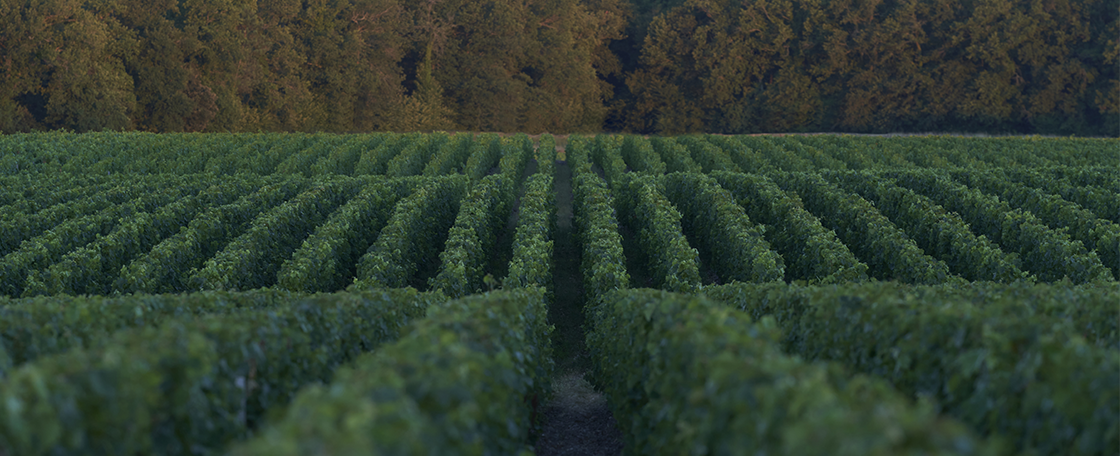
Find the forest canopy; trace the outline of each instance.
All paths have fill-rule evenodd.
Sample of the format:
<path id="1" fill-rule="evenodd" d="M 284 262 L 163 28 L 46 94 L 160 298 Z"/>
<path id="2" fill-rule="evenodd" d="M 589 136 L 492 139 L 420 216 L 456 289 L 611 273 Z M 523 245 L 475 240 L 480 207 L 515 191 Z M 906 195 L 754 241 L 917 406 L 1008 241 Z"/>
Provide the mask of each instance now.
<path id="1" fill-rule="evenodd" d="M 1111 0 L 307 0 L 0 0 L 0 132 L 41 130 L 244 131 L 328 131 L 332 132 L 446 130 L 549 132 L 728 133 L 819 131 L 874 132 L 919 131 L 974 131 L 1120 136 L 1120 11 Z"/>

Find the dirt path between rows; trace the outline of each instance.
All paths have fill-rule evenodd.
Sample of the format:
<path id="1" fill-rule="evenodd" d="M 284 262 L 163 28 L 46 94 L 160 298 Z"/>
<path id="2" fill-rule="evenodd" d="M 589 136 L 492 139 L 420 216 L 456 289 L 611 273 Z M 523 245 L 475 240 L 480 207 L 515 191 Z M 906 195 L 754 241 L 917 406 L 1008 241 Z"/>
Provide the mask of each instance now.
<path id="1" fill-rule="evenodd" d="M 590 367 L 584 336 L 583 291 L 580 269 L 580 254 L 573 230 L 571 171 L 566 162 L 557 161 L 555 187 L 557 195 L 557 227 L 554 242 L 553 268 L 555 297 L 549 312 L 549 321 L 556 327 L 553 336 L 556 373 L 553 382 L 553 398 L 542 408 L 543 422 L 536 443 L 536 454 L 543 456 L 574 456 L 578 455 L 611 456 L 621 454 L 623 446 L 621 435 L 606 399 L 583 378 Z"/>

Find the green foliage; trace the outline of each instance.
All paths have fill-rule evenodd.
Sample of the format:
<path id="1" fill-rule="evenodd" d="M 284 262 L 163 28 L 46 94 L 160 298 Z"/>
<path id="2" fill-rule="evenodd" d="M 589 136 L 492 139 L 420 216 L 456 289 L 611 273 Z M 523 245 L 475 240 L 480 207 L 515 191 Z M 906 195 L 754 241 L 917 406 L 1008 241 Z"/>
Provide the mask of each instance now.
<path id="1" fill-rule="evenodd" d="M 0 259 L 0 294 L 15 297 L 21 296 L 27 289 L 27 278 L 33 271 L 46 268 L 59 260 L 70 251 L 85 245 L 110 232 L 121 223 L 122 218 L 138 213 L 153 211 L 178 199 L 196 194 L 207 185 L 191 176 L 165 177 L 161 185 L 152 189 L 132 188 L 133 199 L 123 203 L 110 206 L 98 212 L 69 219 L 49 230 L 20 244 L 19 248 Z"/>
<path id="2" fill-rule="evenodd" d="M 1095 252 L 1087 251 L 1082 242 L 1071 240 L 1066 230 L 1052 230 L 1031 213 L 1018 209 L 1012 210 L 1007 202 L 954 182 L 948 177 L 927 170 L 886 173 L 890 177 L 895 178 L 899 184 L 925 195 L 944 207 L 959 214 L 970 226 L 973 231 L 983 234 L 1006 250 L 1019 254 L 1027 268 L 1043 281 L 1056 281 L 1066 277 L 1078 283 L 1100 280 L 1111 280 L 1111 272 L 1104 266 Z"/>
<path id="3" fill-rule="evenodd" d="M 655 151 L 659 154 L 661 159 L 666 165 L 665 172 L 676 172 L 697 173 L 702 172 L 701 166 L 693 161 L 690 153 L 685 146 L 676 142 L 673 138 L 663 137 L 653 137 L 650 140 Z"/>
<path id="4" fill-rule="evenodd" d="M 275 285 L 278 273 L 284 260 L 289 259 L 315 227 L 325 220 L 329 214 L 356 194 L 361 183 L 361 179 L 342 177 L 332 177 L 315 182 L 308 190 L 276 208 L 255 218 L 245 233 L 233 240 L 189 278 L 191 288 L 236 291 Z"/>
<path id="5" fill-rule="evenodd" d="M 594 381 L 606 394 L 623 433 L 627 454 L 801 454 L 805 455 L 930 454 L 997 454 L 994 446 L 981 441 L 959 423 L 939 417 L 936 409 L 927 402 L 913 403 L 882 380 L 861 375 L 853 376 L 836 364 L 810 363 L 781 352 L 781 333 L 771 316 L 753 324 L 751 318 L 705 298 L 644 289 L 612 292 L 593 309 L 593 324 L 586 340 L 593 360 Z"/>
<path id="6" fill-rule="evenodd" d="M 536 159 L 538 166 L 538 174 L 542 174 L 551 175 L 555 174 L 555 161 L 557 160 L 556 143 L 555 139 L 551 134 L 545 133 L 540 136 L 536 155 Z"/>
<path id="7" fill-rule="evenodd" d="M 191 454 L 198 451 L 220 451 L 231 441 L 247 437 L 269 407 L 283 406 L 306 384 L 329 381 L 335 368 L 383 343 L 397 339 L 406 324 L 423 316 L 429 305 L 444 299 L 408 289 L 355 294 L 292 296 L 272 308 L 172 319 L 158 325 L 128 329 L 109 335 L 103 332 L 122 318 L 111 310 L 103 314 L 102 327 L 89 333 L 102 339 L 86 348 L 38 358 L 13 370 L 0 383 L 0 398 L 12 407 L 0 418 L 0 447 L 25 455 L 68 453 L 93 454 Z M 229 295 L 211 294 L 199 299 L 201 306 L 216 306 Z M 126 306 L 126 309 L 144 311 L 145 305 Z M 202 309 L 180 306 L 185 314 Z M 171 297 L 171 306 L 184 299 Z M 95 313 L 99 306 L 85 307 Z"/>
<path id="8" fill-rule="evenodd" d="M 657 175 L 665 174 L 666 170 L 666 166 L 657 153 L 655 152 L 651 143 L 648 139 L 641 136 L 631 135 L 624 136 L 621 148 L 621 155 L 624 160 L 627 167 L 634 172 L 642 172 Z"/>
<path id="9" fill-rule="evenodd" d="M 849 193 L 826 181 L 820 175 L 804 173 L 774 173 L 770 176 L 783 190 L 796 194 L 808 210 L 820 219 L 825 226 L 835 232 L 841 241 L 869 267 L 868 275 L 883 280 L 898 280 L 906 283 L 927 284 L 943 283 L 954 279 L 945 263 L 925 254 L 915 242 L 870 203 L 858 195 Z"/>
<path id="10" fill-rule="evenodd" d="M 133 214 L 104 236 L 98 238 L 89 244 L 68 253 L 48 268 L 31 272 L 24 290 L 24 296 L 49 295 L 59 295 L 110 294 L 120 270 L 134 258 L 148 251 L 165 239 L 178 232 L 208 206 L 228 204 L 250 190 L 252 183 L 239 179 L 228 179 L 213 185 L 196 195 L 186 196 L 154 211 Z"/>
<path id="11" fill-rule="evenodd" d="M 693 160 L 701 166 L 704 173 L 710 173 L 714 171 L 724 171 L 739 172 L 742 170 L 731 160 L 730 156 L 718 147 L 704 140 L 704 138 L 699 136 L 686 136 L 677 138 L 677 142 L 687 147 L 692 156 Z"/>
<path id="12" fill-rule="evenodd" d="M 507 176 L 499 174 L 486 177 L 472 187 L 460 205 L 458 213 L 440 253 L 441 268 L 437 275 L 429 280 L 429 288 L 440 290 L 449 297 L 458 298 L 483 291 L 483 276 L 496 242 L 499 230 L 503 228 L 508 218 L 515 195 L 513 183 Z"/>
<path id="13" fill-rule="evenodd" d="M 449 141 L 442 144 L 430 161 L 426 164 L 422 174 L 426 176 L 430 176 L 443 175 L 460 172 L 468 159 L 471 152 L 472 135 L 460 133 L 453 136 Z"/>
<path id="14" fill-rule="evenodd" d="M 470 146 L 470 154 L 464 167 L 464 173 L 474 181 L 480 180 L 491 172 L 492 168 L 496 168 L 503 156 L 498 135 L 491 133 L 487 133 L 477 136 Z"/>
<path id="15" fill-rule="evenodd" d="M 1053 229 L 1068 228 L 1072 239 L 1082 242 L 1089 250 L 1093 251 L 1100 257 L 1103 264 L 1111 270 L 1114 278 L 1120 279 L 1120 226 L 1107 220 L 1098 219 L 1095 214 L 1057 196 L 1050 194 L 1012 182 L 1002 173 L 961 172 L 954 173 L 954 177 L 969 186 L 978 188 L 987 193 L 996 195 L 1014 208 L 1029 211 Z"/>
<path id="16" fill-rule="evenodd" d="M 840 283 L 866 280 L 868 266 L 855 257 L 846 245 L 839 240 L 834 232 L 822 226 L 821 220 L 807 211 L 798 195 L 790 195 L 780 189 L 773 181 L 761 175 L 723 172 L 716 172 L 711 175 L 720 186 L 730 192 L 738 203 L 754 221 L 771 227 L 764 232 L 767 241 L 776 249 L 783 259 L 786 282 L 805 281 L 809 283 Z"/>
<path id="17" fill-rule="evenodd" d="M 553 304 L 553 222 L 557 209 L 556 196 L 554 190 L 554 177 L 552 173 L 538 172 L 527 180 L 525 192 L 520 201 L 518 223 L 513 244 L 513 255 L 507 275 L 502 281 L 502 289 L 541 287 L 547 290 L 546 302 Z"/>
<path id="18" fill-rule="evenodd" d="M 613 197 L 605 182 L 592 171 L 587 149 L 591 146 L 585 138 L 570 136 L 567 148 L 567 156 L 573 170 L 573 209 L 577 240 L 581 248 L 581 269 L 584 287 L 588 303 L 600 299 L 611 290 L 628 288 L 629 282 L 621 236 L 618 231 L 618 218 Z"/>
<path id="19" fill-rule="evenodd" d="M 392 177 L 401 177 L 417 175 L 421 174 L 426 164 L 434 157 L 441 146 L 450 140 L 450 136 L 442 133 L 420 135 L 401 150 L 398 154 L 387 163 L 385 174 Z"/>
<path id="20" fill-rule="evenodd" d="M 410 195 L 421 182 L 420 178 L 405 178 L 383 181 L 379 179 L 363 185 L 360 193 L 336 211 L 306 239 L 290 259 L 285 260 L 278 274 L 277 286 L 284 289 L 302 292 L 331 292 L 344 289 L 356 274 L 356 264 L 359 259 L 376 240 L 376 234 L 384 227 L 398 202 Z"/>
<path id="21" fill-rule="evenodd" d="M 662 289 L 679 292 L 696 291 L 701 284 L 699 269 L 699 252 L 690 245 L 682 230 L 682 215 L 658 188 L 658 182 L 651 176 L 627 174 L 622 180 L 613 183 L 612 192 L 615 196 L 620 217 L 625 220 L 635 233 L 642 252 L 642 257 L 647 264 L 655 286 Z M 756 269 L 752 267 L 739 273 L 752 277 L 760 273 L 765 266 Z M 763 265 L 775 259 L 771 257 L 761 261 Z M 746 229 L 741 223 L 732 228 Z M 754 248 L 747 252 L 758 253 Z M 733 222 L 745 222 L 740 219 Z"/>
<path id="22" fill-rule="evenodd" d="M 1115 350 L 1115 334 L 1092 331 L 1097 325 L 1120 316 L 1115 285 L 1075 287 L 1068 283 L 1048 285 L 959 284 L 923 287 L 884 283 L 821 287 L 735 285 L 705 288 L 705 294 L 756 316 L 774 318 L 782 330 L 785 350 L 810 360 L 836 360 L 857 371 L 884 378 L 905 394 L 934 399 L 942 412 L 963 421 L 984 436 L 1000 438 L 1026 454 L 1103 454 L 1120 443 L 1120 354 Z M 1094 334 L 1108 339 L 1109 348 L 1094 346 L 1078 333 Z"/>
<path id="23" fill-rule="evenodd" d="M 753 223 L 732 194 L 718 185 L 715 180 L 707 176 L 696 174 L 673 173 L 662 178 L 658 188 L 682 214 L 681 224 L 683 232 L 697 245 L 704 261 L 712 263 L 722 282 L 767 282 L 783 279 L 785 266 L 782 256 L 772 249 L 762 234 L 770 228 Z"/>
<path id="24" fill-rule="evenodd" d="M 233 447 L 230 455 L 365 454 L 518 454 L 526 448 L 531 422 L 531 404 L 544 397 L 552 369 L 550 331 L 543 288 L 495 292 L 465 298 L 432 307 L 427 317 L 417 322 L 408 334 L 374 352 L 360 357 L 339 371 L 330 384 L 307 387 L 293 400 L 285 415 L 248 442 Z"/>
<path id="25" fill-rule="evenodd" d="M 952 272 L 970 281 L 990 281 L 1006 283 L 1030 278 L 1029 274 L 1020 269 L 1021 261 L 1016 254 L 1006 254 L 984 236 L 977 236 L 969 230 L 969 226 L 957 214 L 949 212 L 929 199 L 908 189 L 897 186 L 893 181 L 865 173 L 828 173 L 827 177 L 842 184 L 845 188 L 856 192 L 873 203 L 876 209 L 905 231 L 925 252 L 944 261 Z"/>
<path id="26" fill-rule="evenodd" d="M 114 291 L 125 293 L 179 293 L 198 290 L 198 286 L 190 280 L 204 264 L 230 242 L 243 234 L 260 214 L 268 212 L 306 187 L 307 181 L 301 178 L 284 178 L 271 182 L 265 181 L 263 186 L 257 191 L 228 204 L 210 208 L 192 220 L 177 233 L 166 239 L 122 268 L 114 284 Z"/>
<path id="27" fill-rule="evenodd" d="M 468 187 L 468 178 L 461 175 L 434 178 L 427 182 L 398 204 L 375 242 L 359 260 L 356 277 L 351 288 L 395 288 L 407 286 L 419 268 L 426 263 L 438 262 L 438 254 L 447 238 L 449 229 L 453 224 Z"/>

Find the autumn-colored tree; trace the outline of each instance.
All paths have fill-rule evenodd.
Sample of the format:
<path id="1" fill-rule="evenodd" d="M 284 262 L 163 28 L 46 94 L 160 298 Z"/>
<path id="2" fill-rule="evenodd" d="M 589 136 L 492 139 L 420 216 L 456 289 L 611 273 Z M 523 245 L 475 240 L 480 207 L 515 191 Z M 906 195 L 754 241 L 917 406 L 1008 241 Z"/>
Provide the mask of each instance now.
<path id="1" fill-rule="evenodd" d="M 126 72 L 119 57 L 136 45 L 135 37 L 113 17 L 120 4 L 112 1 L 85 2 L 72 0 L 25 1 L 3 0 L 0 4 L 0 89 L 0 131 L 14 131 L 45 128 L 63 128 L 76 130 L 133 129 L 132 117 L 136 102 L 133 92 L 133 80 Z"/>

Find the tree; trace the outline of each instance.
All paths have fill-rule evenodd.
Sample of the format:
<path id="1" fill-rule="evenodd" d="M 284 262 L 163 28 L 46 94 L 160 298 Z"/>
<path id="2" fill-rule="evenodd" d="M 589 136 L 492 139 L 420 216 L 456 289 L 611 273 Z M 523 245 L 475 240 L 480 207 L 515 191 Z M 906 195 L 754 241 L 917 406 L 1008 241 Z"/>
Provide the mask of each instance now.
<path id="1" fill-rule="evenodd" d="M 135 45 L 134 37 L 112 17 L 119 5 L 112 2 L 80 2 L 72 0 L 54 0 L 42 2 L 18 2 L 7 0 L 0 4 L 2 58 L 5 87 L 0 90 L 1 127 L 4 131 L 23 130 L 30 128 L 65 128 L 80 131 L 111 129 L 120 130 L 132 128 L 131 114 L 135 108 L 132 80 L 125 71 L 121 58 Z"/>

